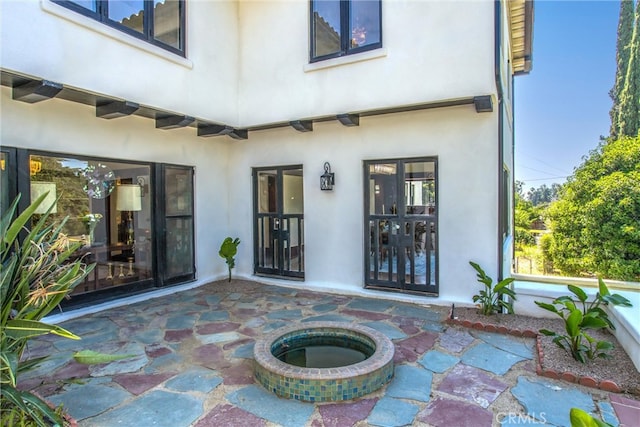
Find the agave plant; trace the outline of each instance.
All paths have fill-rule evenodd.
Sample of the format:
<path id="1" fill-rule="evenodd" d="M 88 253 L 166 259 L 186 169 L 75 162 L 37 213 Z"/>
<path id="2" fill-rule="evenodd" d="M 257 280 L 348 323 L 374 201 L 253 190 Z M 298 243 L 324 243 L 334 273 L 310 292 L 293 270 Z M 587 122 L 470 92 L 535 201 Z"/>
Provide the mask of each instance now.
<path id="1" fill-rule="evenodd" d="M 70 242 L 62 232 L 66 219 L 59 224 L 50 224 L 47 212 L 31 225 L 33 214 L 48 194 L 43 194 L 13 221 L 20 196 L 16 198 L 0 220 L 0 300 L 1 304 L 0 319 L 0 408 L 3 414 L 19 420 L 15 425 L 64 425 L 60 410 L 51 409 L 48 404 L 31 392 L 18 389 L 17 382 L 19 374 L 40 364 L 46 357 L 23 361 L 23 353 L 30 339 L 49 333 L 72 339 L 81 339 L 73 333 L 55 325 L 48 324 L 41 321 L 95 268 L 94 264 L 88 265 L 72 254 L 83 244 Z M 96 353 L 90 359 L 94 364 L 130 356 L 118 356 L 100 355 Z M 81 364 L 86 360 L 87 352 L 79 352 L 75 357 Z"/>

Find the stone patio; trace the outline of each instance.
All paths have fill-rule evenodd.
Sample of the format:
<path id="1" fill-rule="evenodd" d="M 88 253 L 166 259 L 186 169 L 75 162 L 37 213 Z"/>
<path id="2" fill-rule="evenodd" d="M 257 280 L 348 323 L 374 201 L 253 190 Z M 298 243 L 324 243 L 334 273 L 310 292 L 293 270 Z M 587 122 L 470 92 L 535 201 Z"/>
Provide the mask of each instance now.
<path id="1" fill-rule="evenodd" d="M 635 426 L 640 418 L 640 402 L 630 397 L 537 376 L 535 372 L 534 339 L 484 332 L 444 323 L 447 307 L 421 306 L 387 300 L 313 292 L 235 280 L 230 283 L 220 281 L 190 290 L 92 314 L 65 322 L 61 325 L 82 337 L 80 342 L 49 336 L 34 342 L 28 350 L 33 357 L 52 353 L 50 360 L 21 379 L 22 386 L 33 387 L 55 404 L 62 404 L 81 426 L 129 426 L 152 425 L 162 427 L 197 426 L 327 426 L 487 426 L 540 425 L 569 426 L 569 409 L 579 407 L 616 426 Z M 393 340 L 396 348 L 394 379 L 381 390 L 356 400 L 315 404 L 278 398 L 253 380 L 253 345 L 257 337 L 291 323 L 326 320 L 362 324 L 378 330 Z M 82 349 L 131 354 L 132 358 L 106 365 L 86 366 L 70 361 L 72 352 Z"/>

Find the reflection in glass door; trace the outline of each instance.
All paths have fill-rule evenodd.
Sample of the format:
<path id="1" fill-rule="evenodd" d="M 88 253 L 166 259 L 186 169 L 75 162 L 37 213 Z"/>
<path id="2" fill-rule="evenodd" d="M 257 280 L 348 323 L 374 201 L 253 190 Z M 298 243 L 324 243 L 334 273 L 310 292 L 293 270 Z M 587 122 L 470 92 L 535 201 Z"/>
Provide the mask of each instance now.
<path id="1" fill-rule="evenodd" d="M 159 267 L 161 286 L 195 279 L 194 229 L 193 206 L 193 169 L 189 167 L 170 165 L 162 165 L 161 179 L 163 180 L 164 200 L 164 217 L 160 219 L 163 223 L 162 228 L 165 232 L 161 239 L 162 244 L 164 248 L 163 261 Z"/>
<path id="2" fill-rule="evenodd" d="M 97 294 L 137 292 L 152 287 L 154 278 L 152 239 L 153 231 L 152 220 L 152 201 L 154 194 L 151 180 L 151 166 L 146 163 L 136 163 L 121 161 L 39 154 L 30 154 L 28 158 L 29 174 L 29 190 L 31 203 L 46 192 L 45 199 L 35 212 L 32 221 L 38 221 L 42 215 L 48 212 L 50 220 L 60 223 L 67 217 L 62 230 L 71 242 L 81 242 L 81 248 L 72 256 L 82 258 L 85 262 L 97 264 L 91 274 L 75 288 L 72 294 L 74 302 L 88 300 L 90 294 Z"/>
<path id="3" fill-rule="evenodd" d="M 384 288 L 423 293 L 438 294 L 437 265 L 436 160 L 432 158 L 411 159 L 374 161 L 365 161 L 365 206 L 367 230 L 365 237 L 365 286 L 371 288 Z"/>
<path id="4" fill-rule="evenodd" d="M 300 278 L 304 278 L 304 226 L 303 179 L 301 166 L 288 166 L 290 167 L 258 168 L 253 169 L 255 219 L 254 230 L 254 268 L 256 273 L 260 274 Z"/>

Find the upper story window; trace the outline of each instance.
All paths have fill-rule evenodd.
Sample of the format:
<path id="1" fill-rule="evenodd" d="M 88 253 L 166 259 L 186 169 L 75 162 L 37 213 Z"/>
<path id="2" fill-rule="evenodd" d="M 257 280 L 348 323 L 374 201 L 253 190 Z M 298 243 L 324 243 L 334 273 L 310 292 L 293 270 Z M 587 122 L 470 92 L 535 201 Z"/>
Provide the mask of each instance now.
<path id="1" fill-rule="evenodd" d="M 311 62 L 352 54 L 381 47 L 382 43 L 381 26 L 381 0 L 311 0 Z"/>
<path id="2" fill-rule="evenodd" d="M 56 3 L 118 29 L 126 33 L 185 57 L 185 4 L 184 0 L 51 0 Z"/>

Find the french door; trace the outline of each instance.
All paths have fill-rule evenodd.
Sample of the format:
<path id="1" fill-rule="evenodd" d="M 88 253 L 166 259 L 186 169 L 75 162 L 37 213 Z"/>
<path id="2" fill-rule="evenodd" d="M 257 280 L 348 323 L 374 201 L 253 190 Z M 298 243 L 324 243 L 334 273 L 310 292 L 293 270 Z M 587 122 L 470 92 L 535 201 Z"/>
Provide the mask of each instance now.
<path id="1" fill-rule="evenodd" d="M 302 165 L 253 169 L 254 207 L 254 269 L 256 274 L 304 279 L 304 223 L 303 182 Z"/>
<path id="2" fill-rule="evenodd" d="M 194 221 L 193 200 L 193 192 L 194 170 L 190 167 L 176 165 L 158 164 L 156 173 L 159 190 L 156 204 L 159 208 L 156 213 L 157 229 L 163 231 L 157 234 L 157 247 L 161 248 L 158 254 L 158 275 L 157 286 L 164 286 L 195 279 Z"/>
<path id="3" fill-rule="evenodd" d="M 435 158 L 415 158 L 407 159 L 364 161 L 365 201 L 365 287 L 431 294 L 438 295 L 437 273 L 438 260 L 437 251 L 437 162 Z"/>

